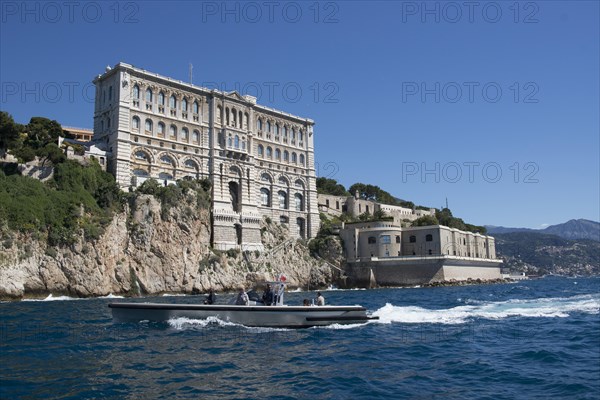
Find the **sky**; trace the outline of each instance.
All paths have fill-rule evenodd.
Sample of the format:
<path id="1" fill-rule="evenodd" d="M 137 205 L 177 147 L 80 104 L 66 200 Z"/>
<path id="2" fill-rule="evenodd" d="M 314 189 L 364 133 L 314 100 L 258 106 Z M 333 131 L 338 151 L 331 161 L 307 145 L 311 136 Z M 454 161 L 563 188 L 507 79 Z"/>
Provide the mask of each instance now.
<path id="1" fill-rule="evenodd" d="M 40 2 L 0 1 L 0 109 L 9 112 L 17 122 L 26 123 L 33 116 L 49 117 L 64 125 L 91 128 L 93 119 L 94 77 L 120 61 L 189 83 L 191 63 L 193 84 L 254 95 L 260 104 L 315 120 L 316 175 L 336 179 L 347 187 L 357 182 L 374 184 L 398 197 L 424 206 L 441 207 L 447 202 L 454 215 L 472 224 L 539 228 L 577 218 L 600 220 L 600 28 L 599 1 L 368 1 L 250 1 Z"/>

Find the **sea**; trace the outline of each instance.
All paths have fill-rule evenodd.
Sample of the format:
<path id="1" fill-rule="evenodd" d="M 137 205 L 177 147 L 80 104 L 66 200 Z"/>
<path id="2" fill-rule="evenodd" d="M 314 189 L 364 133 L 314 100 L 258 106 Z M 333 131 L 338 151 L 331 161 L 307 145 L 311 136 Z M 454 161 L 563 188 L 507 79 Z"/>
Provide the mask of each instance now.
<path id="1" fill-rule="evenodd" d="M 363 325 L 335 326 L 292 330 L 282 329 L 249 328 L 214 319 L 206 320 L 174 319 L 164 323 L 113 323 L 108 305 L 116 297 L 85 299 L 50 296 L 43 300 L 0 303 L 0 398 L 7 399 L 332 399 L 600 399 L 600 278 L 547 277 L 504 284 L 443 287 L 425 287 L 322 291 L 328 305 L 362 305 L 381 319 Z M 161 296 L 131 300 L 198 304 L 204 296 Z M 301 305 L 304 298 L 315 298 L 315 291 L 288 292 L 286 303 Z M 232 294 L 218 294 L 218 301 L 225 303 Z"/>

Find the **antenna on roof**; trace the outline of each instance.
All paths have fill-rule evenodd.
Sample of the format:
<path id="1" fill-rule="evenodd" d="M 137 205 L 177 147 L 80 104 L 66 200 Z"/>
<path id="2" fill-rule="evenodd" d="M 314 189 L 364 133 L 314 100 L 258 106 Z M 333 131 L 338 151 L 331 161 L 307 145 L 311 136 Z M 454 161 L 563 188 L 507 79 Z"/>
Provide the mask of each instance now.
<path id="1" fill-rule="evenodd" d="M 448 209 L 448 200 L 446 196 L 446 209 Z"/>
<path id="2" fill-rule="evenodd" d="M 189 76 L 190 84 L 193 84 L 193 66 L 190 62 L 189 67 Z"/>

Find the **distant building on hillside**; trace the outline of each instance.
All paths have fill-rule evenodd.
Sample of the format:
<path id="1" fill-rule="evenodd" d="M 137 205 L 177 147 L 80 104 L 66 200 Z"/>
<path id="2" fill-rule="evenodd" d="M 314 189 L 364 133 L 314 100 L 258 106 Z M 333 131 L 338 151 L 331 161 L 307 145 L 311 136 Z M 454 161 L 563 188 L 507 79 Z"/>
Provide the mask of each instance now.
<path id="1" fill-rule="evenodd" d="M 63 126 L 63 131 L 74 139 L 81 142 L 86 142 L 91 140 L 93 136 L 93 130 L 84 128 L 79 128 L 69 127 Z"/>
<path id="2" fill-rule="evenodd" d="M 393 217 L 395 225 L 400 226 L 404 220 L 412 221 L 426 215 L 435 216 L 435 208 L 425 210 L 418 208 L 408 208 L 399 206 L 383 204 L 376 201 L 361 199 L 357 191 L 354 196 L 340 196 L 321 194 L 317 195 L 319 211 L 332 216 L 339 216 L 343 213 L 346 213 L 353 217 L 357 217 L 362 214 L 366 213 L 372 215 L 379 211 L 385 212 L 386 216 Z"/>

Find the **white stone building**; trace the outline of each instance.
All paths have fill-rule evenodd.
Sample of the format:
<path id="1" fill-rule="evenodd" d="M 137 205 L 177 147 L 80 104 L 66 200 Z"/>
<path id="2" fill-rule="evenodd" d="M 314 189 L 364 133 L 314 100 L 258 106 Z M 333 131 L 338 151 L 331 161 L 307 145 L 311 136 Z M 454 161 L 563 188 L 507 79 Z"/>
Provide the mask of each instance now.
<path id="1" fill-rule="evenodd" d="M 255 97 L 204 88 L 149 72 L 125 63 L 120 63 L 94 78 L 96 89 L 94 120 L 94 142 L 101 143 L 108 151 L 108 170 L 114 174 L 122 189 L 138 185 L 151 177 L 166 185 L 185 178 L 209 178 L 212 182 L 212 202 L 213 246 L 218 249 L 262 250 L 259 221 L 266 217 L 289 226 L 291 233 L 299 238 L 315 237 L 319 227 L 314 160 L 313 121 L 256 104 Z"/>

